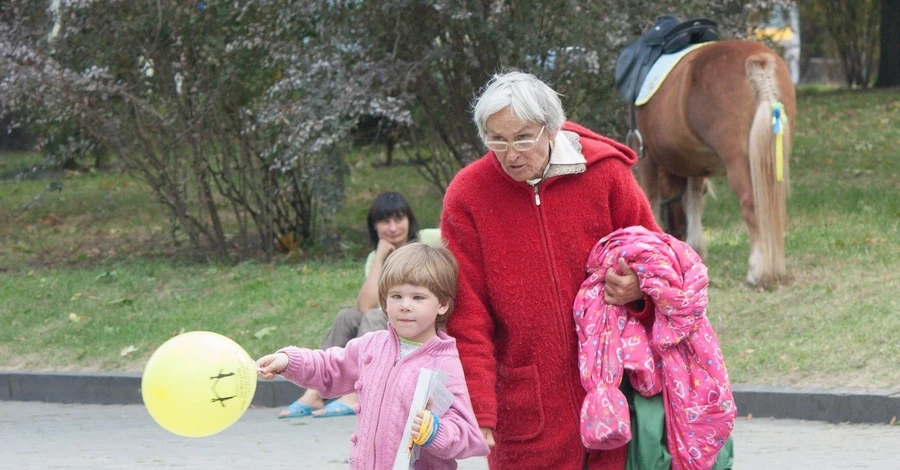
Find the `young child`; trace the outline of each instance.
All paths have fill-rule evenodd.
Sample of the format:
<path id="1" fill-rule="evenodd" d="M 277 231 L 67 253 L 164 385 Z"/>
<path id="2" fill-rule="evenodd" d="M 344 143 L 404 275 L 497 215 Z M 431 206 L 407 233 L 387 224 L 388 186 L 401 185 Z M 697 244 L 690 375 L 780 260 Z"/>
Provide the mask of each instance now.
<path id="1" fill-rule="evenodd" d="M 334 397 L 357 391 L 359 395 L 357 431 L 351 438 L 351 469 L 388 469 L 392 467 L 405 428 L 420 368 L 442 370 L 448 374 L 447 387 L 454 397 L 451 407 L 440 417 L 426 410 L 417 415 L 411 429 L 413 439 L 422 446 L 414 468 L 456 469 L 456 459 L 488 455 L 488 448 L 473 413 L 455 341 L 441 330 L 452 311 L 459 265 L 448 250 L 414 242 L 397 249 L 387 257 L 378 284 L 379 301 L 389 320 L 389 330 L 373 332 L 352 340 L 343 348 L 334 347 L 323 351 L 288 347 L 258 359 L 259 376 L 270 380 L 278 374 L 303 387 L 315 389 L 328 396 Z"/>

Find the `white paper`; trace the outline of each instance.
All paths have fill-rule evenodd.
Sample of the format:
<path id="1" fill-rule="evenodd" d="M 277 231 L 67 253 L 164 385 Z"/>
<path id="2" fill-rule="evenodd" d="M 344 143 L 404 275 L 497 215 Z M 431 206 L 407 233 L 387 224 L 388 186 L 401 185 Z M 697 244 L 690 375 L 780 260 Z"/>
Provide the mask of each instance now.
<path id="1" fill-rule="evenodd" d="M 447 376 L 446 372 L 423 368 L 421 368 L 410 408 L 405 429 L 399 445 L 394 463 L 393 470 L 411 470 L 413 463 L 417 460 L 420 449 L 420 445 L 413 445 L 410 449 L 411 429 L 415 416 L 427 406 L 429 398 L 433 398 L 431 411 L 438 417 L 442 416 L 450 407 L 453 401 L 453 396 L 446 387 Z"/>

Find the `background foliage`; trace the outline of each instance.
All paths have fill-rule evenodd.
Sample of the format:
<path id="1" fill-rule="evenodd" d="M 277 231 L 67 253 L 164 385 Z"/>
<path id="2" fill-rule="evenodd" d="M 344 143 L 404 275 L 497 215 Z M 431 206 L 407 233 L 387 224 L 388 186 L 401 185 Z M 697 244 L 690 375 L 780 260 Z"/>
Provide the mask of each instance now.
<path id="1" fill-rule="evenodd" d="M 611 88 L 616 53 L 661 13 L 714 17 L 722 26 L 723 37 L 740 37 L 773 2 L 704 1 L 466 1 L 134 0 L 0 1 L 0 114 L 16 133 L 14 149 L 32 139 L 40 152 L 0 154 L 0 314 L 0 368 L 139 370 L 156 346 L 180 331 L 215 330 L 236 339 L 255 357 L 289 343 L 316 347 L 338 308 L 352 303 L 361 280 L 358 263 L 368 250 L 362 222 L 370 200 L 383 190 L 400 190 L 411 202 L 423 227 L 438 225 L 443 187 L 460 166 L 481 154 L 468 109 L 470 100 L 493 72 L 514 67 L 536 73 L 561 91 L 570 117 L 620 139 L 625 110 Z M 900 281 L 900 208 L 894 195 L 900 188 L 898 91 L 891 89 L 876 92 L 800 93 L 787 249 L 794 283 L 771 292 L 750 291 L 742 283 L 747 257 L 746 231 L 726 182 L 717 180 L 719 198 L 707 204 L 711 285 L 709 314 L 719 334 L 734 382 L 815 385 L 892 386 L 900 379 L 895 360 L 898 304 L 890 286 Z M 387 166 L 380 147 L 365 148 L 362 130 L 391 129 L 400 156 Z M 77 171 L 58 171 L 65 161 L 75 161 Z M 95 159 L 111 155 L 107 171 Z"/>
<path id="2" fill-rule="evenodd" d="M 194 256 L 230 260 L 312 248 L 333 249 L 338 244 L 333 218 L 343 202 L 346 155 L 353 141 L 349 136 L 363 117 L 402 131 L 401 153 L 441 192 L 459 168 L 482 154 L 469 114 L 470 102 L 493 72 L 517 68 L 536 74 L 560 91 L 571 119 L 617 137 L 624 119 L 613 90 L 612 73 L 618 51 L 663 13 L 716 18 L 722 26 L 723 37 L 741 37 L 762 12 L 787 0 L 712 0 L 498 1 L 450 0 L 321 1 L 299 0 L 210 1 L 190 0 L 9 0 L 2 3 L 0 30 L 0 117 L 13 118 L 11 125 L 33 129 L 41 151 L 73 167 L 80 156 L 113 153 L 126 171 L 146 182 L 169 213 L 173 241 L 186 240 Z"/>
<path id="3" fill-rule="evenodd" d="M 317 347 L 338 309 L 352 304 L 362 280 L 362 262 L 368 249 L 363 219 L 372 197 L 382 190 L 397 189 L 408 197 L 423 227 L 436 227 L 441 209 L 441 193 L 408 165 L 383 166 L 380 147 L 348 154 L 346 202 L 335 218 L 346 256 L 333 256 L 302 262 L 187 263 L 169 244 L 166 209 L 150 198 L 151 189 L 128 174 L 68 172 L 15 176 L 42 157 L 32 154 L 0 154 L 0 317 L 6 322 L 0 332 L 0 368 L 102 370 L 140 370 L 154 349 L 180 330 L 213 330 L 233 338 L 256 357 L 288 344 Z M 747 232 L 725 178 L 713 180 L 719 198 L 708 200 L 704 220 L 709 239 L 710 304 L 707 312 L 722 344 L 731 377 L 735 383 L 891 387 L 900 382 L 900 369 L 896 365 L 900 301 L 892 288 L 900 279 L 900 199 L 891 196 L 900 190 L 900 96 L 896 90 L 825 92 L 804 91 L 798 94 L 798 134 L 792 156 L 792 197 L 788 206 L 791 221 L 786 239 L 788 265 L 794 282 L 772 291 L 757 291 L 742 284 L 747 268 Z M 43 191 L 57 179 L 65 185 L 62 191 Z"/>
<path id="4" fill-rule="evenodd" d="M 352 55 L 317 29 L 318 4 L 308 2 L 209 2 L 168 0 L 40 2 L 13 0 L 3 3 L 0 66 L 5 78 L 0 89 L 0 106 L 6 115 L 21 117 L 17 125 L 33 127 L 52 148 L 93 149 L 101 147 L 113 152 L 127 171 L 145 181 L 170 212 L 173 229 L 185 235 L 195 255 L 225 260 L 259 251 L 270 257 L 277 248 L 287 251 L 327 240 L 343 193 L 347 133 L 359 115 L 370 109 L 390 109 L 393 105 L 365 95 L 364 76 L 354 73 Z"/>

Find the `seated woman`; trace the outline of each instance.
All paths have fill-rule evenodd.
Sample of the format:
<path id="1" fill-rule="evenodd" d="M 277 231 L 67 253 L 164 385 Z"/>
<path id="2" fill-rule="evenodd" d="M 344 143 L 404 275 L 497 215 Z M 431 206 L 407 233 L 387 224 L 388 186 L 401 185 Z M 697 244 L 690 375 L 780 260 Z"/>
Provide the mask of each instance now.
<path id="1" fill-rule="evenodd" d="M 385 192 L 378 195 L 373 201 L 367 216 L 367 226 L 373 250 L 368 256 L 364 271 L 365 279 L 358 294 L 356 306 L 340 310 L 321 344 L 320 348 L 343 347 L 352 339 L 373 331 L 386 329 L 387 319 L 379 306 L 377 286 L 384 261 L 392 251 L 411 241 L 418 240 L 431 245 L 440 241 L 439 229 L 427 229 L 420 231 L 411 207 L 402 195 L 396 192 Z M 324 417 L 356 414 L 353 407 L 359 402 L 356 393 L 341 397 L 327 404 L 322 396 L 315 390 L 307 389 L 300 398 L 281 412 L 278 418 L 289 418 L 307 416 Z"/>

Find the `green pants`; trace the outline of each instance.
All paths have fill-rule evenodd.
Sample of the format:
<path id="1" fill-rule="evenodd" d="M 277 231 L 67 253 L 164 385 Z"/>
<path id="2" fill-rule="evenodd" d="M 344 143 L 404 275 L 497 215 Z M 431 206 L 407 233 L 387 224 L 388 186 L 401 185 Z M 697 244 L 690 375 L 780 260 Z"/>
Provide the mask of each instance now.
<path id="1" fill-rule="evenodd" d="M 626 376 L 621 388 L 629 404 L 632 432 L 632 439 L 628 445 L 626 470 L 669 470 L 671 466 L 671 456 L 667 448 L 664 408 L 662 393 L 650 398 L 646 398 L 634 391 Z M 712 470 L 731 470 L 733 465 L 733 455 L 732 440 L 730 436 L 720 451 Z"/>

